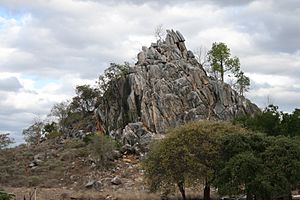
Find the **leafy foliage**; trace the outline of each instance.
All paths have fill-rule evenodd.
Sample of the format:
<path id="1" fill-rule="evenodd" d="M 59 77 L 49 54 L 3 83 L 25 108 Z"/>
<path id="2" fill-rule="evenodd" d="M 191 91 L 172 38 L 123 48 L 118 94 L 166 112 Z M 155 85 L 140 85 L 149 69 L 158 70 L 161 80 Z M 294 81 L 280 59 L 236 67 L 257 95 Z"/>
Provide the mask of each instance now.
<path id="1" fill-rule="evenodd" d="M 209 64 L 210 62 L 211 69 L 216 78 L 221 79 L 222 82 L 224 82 L 224 77 L 225 73 L 229 72 L 235 77 L 236 81 L 233 85 L 238 91 L 241 96 L 243 96 L 244 92 L 248 91 L 250 85 L 250 81 L 249 77 L 246 76 L 243 71 L 240 70 L 240 62 L 238 57 L 231 57 L 230 49 L 228 48 L 226 44 L 222 42 L 218 43 L 214 42 L 211 49 L 207 54 Z"/>
<path id="2" fill-rule="evenodd" d="M 15 195 L 13 194 L 9 194 L 3 191 L 0 191 L 0 200 L 10 200 L 14 199 Z"/>
<path id="3" fill-rule="evenodd" d="M 14 143 L 14 140 L 9 137 L 9 133 L 4 133 L 6 134 L 0 134 L 0 149 L 4 148 L 8 146 L 13 143 Z"/>
<path id="4" fill-rule="evenodd" d="M 201 121 L 203 122 L 192 122 L 169 131 L 167 137 L 163 140 L 153 145 L 143 165 L 145 169 L 145 175 L 151 190 L 154 191 L 161 190 L 167 193 L 173 190 L 176 184 L 185 199 L 185 185 L 196 185 L 205 182 L 206 188 L 209 188 L 210 184 L 214 178 L 216 160 L 219 160 L 220 137 L 224 134 L 228 134 L 234 132 L 244 132 L 245 130 L 225 122 Z M 210 197 L 205 196 L 206 199 Z"/>
<path id="5" fill-rule="evenodd" d="M 56 122 L 52 122 L 50 123 L 46 123 L 44 126 L 42 131 L 46 138 L 49 139 L 59 137 L 63 135 L 61 131 L 59 131 L 58 124 Z"/>
<path id="6" fill-rule="evenodd" d="M 269 137 L 259 134 L 253 134 L 245 135 L 233 134 L 222 138 L 221 156 L 218 165 L 217 175 L 214 181 L 215 186 L 218 187 L 220 193 L 229 195 L 246 194 L 250 198 L 254 195 L 259 198 L 268 199 L 284 195 L 289 196 L 292 189 L 296 187 L 300 180 L 300 149 L 299 142 L 283 136 L 277 137 Z"/>
<path id="7" fill-rule="evenodd" d="M 210 63 L 213 71 L 216 73 L 220 74 L 220 78 L 224 83 L 224 74 L 229 71 L 233 73 L 234 75 L 238 73 L 240 69 L 240 63 L 238 58 L 236 57 L 231 58 L 230 50 L 227 46 L 226 44 L 222 43 L 223 42 L 217 43 L 216 42 L 212 44 L 212 48 L 211 49 L 208 53 L 208 60 Z"/>
<path id="8" fill-rule="evenodd" d="M 126 63 L 122 64 L 111 63 L 109 68 L 107 68 L 104 72 L 104 74 L 100 75 L 98 80 L 98 84 L 101 96 L 103 96 L 104 93 L 114 92 L 113 89 L 118 79 L 119 79 L 125 76 L 129 73 L 129 63 L 125 62 Z"/>
<path id="9" fill-rule="evenodd" d="M 278 110 L 278 106 L 270 105 L 264 109 L 262 113 L 257 113 L 253 116 L 246 116 L 235 119 L 235 123 L 239 123 L 240 124 L 244 127 L 255 131 L 267 133 L 265 134 L 273 136 L 279 135 L 292 136 L 300 136 L 300 109 L 296 109 L 291 113 L 285 113 L 281 111 Z"/>
<path id="10" fill-rule="evenodd" d="M 93 112 L 96 108 L 97 107 L 98 95 L 99 91 L 95 88 L 94 88 L 89 85 L 77 85 L 75 91 L 77 95 L 78 96 L 73 97 L 71 104 L 71 109 L 74 111 L 78 111 L 84 114 L 87 114 Z"/>
<path id="11" fill-rule="evenodd" d="M 246 93 L 249 89 L 250 85 L 250 78 L 245 75 L 244 72 L 240 71 L 240 72 L 236 74 L 236 76 L 237 80 L 235 85 L 234 86 L 237 91 L 238 89 L 239 94 L 242 96 L 243 96 L 245 91 Z"/>

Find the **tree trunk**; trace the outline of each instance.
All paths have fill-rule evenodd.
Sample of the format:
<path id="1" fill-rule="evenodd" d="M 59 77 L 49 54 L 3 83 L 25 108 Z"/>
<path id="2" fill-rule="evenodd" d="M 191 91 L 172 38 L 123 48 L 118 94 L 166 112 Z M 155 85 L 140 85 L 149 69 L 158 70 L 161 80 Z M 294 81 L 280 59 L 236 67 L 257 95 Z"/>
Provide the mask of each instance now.
<path id="1" fill-rule="evenodd" d="M 248 191 L 247 190 L 246 196 L 246 200 L 253 200 L 253 198 L 252 194 Z"/>
<path id="2" fill-rule="evenodd" d="M 179 183 L 177 184 L 180 192 L 182 196 L 182 199 L 185 200 L 186 200 L 185 190 L 184 186 L 184 182 L 183 181 L 179 181 L 181 182 L 177 182 Z"/>
<path id="3" fill-rule="evenodd" d="M 221 72 L 221 79 L 224 84 L 224 71 L 223 60 L 221 57 L 221 70 L 220 68 Z"/>
<path id="4" fill-rule="evenodd" d="M 203 197 L 205 197 L 202 199 L 206 200 L 210 200 L 210 186 L 206 178 L 205 184 L 204 193 Z"/>
<path id="5" fill-rule="evenodd" d="M 292 192 L 290 190 L 289 196 L 289 200 L 292 200 L 293 199 L 292 194 Z"/>

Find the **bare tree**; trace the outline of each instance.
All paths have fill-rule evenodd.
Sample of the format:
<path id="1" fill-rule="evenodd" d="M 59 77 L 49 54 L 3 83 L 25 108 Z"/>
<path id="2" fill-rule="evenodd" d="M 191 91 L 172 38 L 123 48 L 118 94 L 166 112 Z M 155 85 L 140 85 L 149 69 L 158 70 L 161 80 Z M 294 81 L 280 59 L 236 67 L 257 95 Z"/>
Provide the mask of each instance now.
<path id="1" fill-rule="evenodd" d="M 195 56 L 198 62 L 204 67 L 209 67 L 208 59 L 207 52 L 208 54 L 208 49 L 206 47 L 202 46 L 200 46 L 200 47 L 196 49 L 195 54 Z"/>
<path id="2" fill-rule="evenodd" d="M 23 130 L 23 134 L 25 138 L 25 141 L 29 144 L 39 144 L 41 139 L 42 134 L 42 130 L 44 126 L 44 124 L 40 117 L 35 117 L 33 121 L 33 124 L 27 128 Z"/>
<path id="3" fill-rule="evenodd" d="M 68 117 L 70 108 L 69 109 L 70 105 L 69 101 L 65 101 L 63 102 L 54 104 L 54 105 L 51 110 L 51 113 L 49 115 L 57 118 L 58 120 L 59 128 L 63 131 L 65 130 L 66 126 L 66 121 Z"/>
<path id="4" fill-rule="evenodd" d="M 160 25 L 156 26 L 154 34 L 156 39 L 159 41 L 162 41 L 165 34 L 165 31 L 163 27 L 163 24 L 158 24 Z"/>
<path id="5" fill-rule="evenodd" d="M 214 77 L 216 79 L 217 79 L 217 75 L 212 69 L 208 61 L 208 50 L 205 46 L 201 46 L 195 50 L 195 56 L 198 62 L 204 69 L 207 73 L 208 75 Z"/>

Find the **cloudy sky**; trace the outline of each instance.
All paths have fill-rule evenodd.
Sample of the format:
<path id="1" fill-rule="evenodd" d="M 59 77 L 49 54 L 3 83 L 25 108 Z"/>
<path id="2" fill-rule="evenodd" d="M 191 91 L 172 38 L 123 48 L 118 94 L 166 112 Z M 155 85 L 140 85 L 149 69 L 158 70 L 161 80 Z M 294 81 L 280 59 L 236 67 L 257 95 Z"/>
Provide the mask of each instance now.
<path id="1" fill-rule="evenodd" d="M 284 111 L 291 111 L 296 107 L 300 107 L 300 0 L 245 0 L 241 1 L 227 0 L 167 0 L 163 1 L 155 0 L 150 1 L 142 0 L 14 0 L 0 0 L 0 132 L 10 132 L 17 142 L 22 141 L 22 129 L 28 127 L 36 116 L 43 117 L 49 112 L 53 104 L 70 98 L 74 95 L 74 86 L 85 83 L 93 84 L 97 78 L 111 62 L 121 63 L 125 61 L 134 62 L 137 54 L 143 45 L 148 46 L 155 41 L 154 30 L 161 23 L 165 28 L 178 30 L 185 36 L 188 49 L 195 51 L 200 47 L 210 47 L 213 42 L 225 42 L 231 49 L 231 54 L 240 57 L 242 68 L 251 79 L 251 89 L 247 97 L 262 108 L 269 102 L 276 104 Z"/>

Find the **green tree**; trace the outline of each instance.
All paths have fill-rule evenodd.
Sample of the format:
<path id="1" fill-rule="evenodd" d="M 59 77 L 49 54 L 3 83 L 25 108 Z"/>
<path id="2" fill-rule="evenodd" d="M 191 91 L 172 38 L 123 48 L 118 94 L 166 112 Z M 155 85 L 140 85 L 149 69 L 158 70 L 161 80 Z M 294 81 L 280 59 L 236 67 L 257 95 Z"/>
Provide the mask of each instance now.
<path id="1" fill-rule="evenodd" d="M 100 75 L 97 84 L 98 82 L 99 91 L 102 97 L 104 93 L 111 93 L 115 92 L 114 89 L 115 85 L 117 82 L 117 80 L 129 74 L 129 63 L 125 62 L 126 63 L 122 64 L 111 63 L 109 68 L 107 68 L 104 72 L 104 74 Z"/>
<path id="2" fill-rule="evenodd" d="M 263 177 L 265 178 L 264 182 L 268 183 L 268 196 L 274 197 L 284 195 L 291 195 L 291 191 L 297 187 L 299 187 L 300 179 L 300 143 L 297 141 L 287 137 L 280 136 L 278 137 L 270 137 L 269 140 L 271 141 L 269 146 L 267 147 L 265 151 L 260 154 L 262 158 L 264 166 Z"/>
<path id="3" fill-rule="evenodd" d="M 259 176 L 262 169 L 262 164 L 260 158 L 256 156 L 265 150 L 266 144 L 265 136 L 248 132 L 245 134 L 241 134 L 240 132 L 236 132 L 231 134 L 223 135 L 221 139 L 220 158 L 217 163 L 216 175 L 215 176 L 214 184 L 218 189 L 219 193 L 222 195 L 234 195 L 247 194 L 247 199 L 252 199 L 252 195 L 254 195 L 256 190 L 257 189 L 253 187 L 259 184 L 256 183 L 256 177 Z"/>
<path id="4" fill-rule="evenodd" d="M 291 114 L 287 113 L 283 113 L 280 127 L 281 130 L 280 131 L 282 135 L 293 136 L 300 136 L 300 109 L 298 109 L 296 108 Z"/>
<path id="5" fill-rule="evenodd" d="M 10 200 L 15 199 L 16 195 L 8 193 L 4 192 L 6 191 L 1 191 L 0 189 L 0 200 Z"/>
<path id="6" fill-rule="evenodd" d="M 51 122 L 50 124 L 50 122 L 45 124 L 42 131 L 46 138 L 48 139 L 55 138 L 61 136 L 62 136 L 63 133 L 59 130 L 58 124 L 55 122 Z"/>
<path id="7" fill-rule="evenodd" d="M 300 109 L 296 109 L 291 113 L 285 113 L 279 110 L 278 106 L 272 105 L 267 106 L 262 112 L 258 112 L 251 116 L 245 116 L 236 118 L 234 122 L 240 124 L 244 127 L 252 130 L 266 133 L 266 134 L 275 136 L 278 135 L 283 135 L 293 137 L 300 137 Z"/>
<path id="8" fill-rule="evenodd" d="M 300 149 L 299 142 L 290 138 L 282 136 L 278 137 L 268 137 L 261 134 L 249 134 L 247 135 L 233 134 L 222 137 L 222 147 L 220 153 L 221 154 L 220 159 L 217 165 L 216 176 L 214 183 L 220 193 L 229 195 L 246 194 L 248 199 L 252 199 L 254 195 L 258 198 L 265 199 L 270 199 L 282 196 L 286 196 L 290 195 L 292 189 L 298 186 L 300 178 Z"/>
<path id="9" fill-rule="evenodd" d="M 8 146 L 13 143 L 14 143 L 14 140 L 9 137 L 9 133 L 3 133 L 5 134 L 0 133 L 0 149 L 4 148 Z"/>
<path id="10" fill-rule="evenodd" d="M 245 75 L 244 72 L 240 71 L 240 72 L 235 75 L 235 76 L 237 79 L 235 86 L 235 89 L 238 90 L 239 94 L 242 96 L 244 96 L 244 93 L 248 91 L 250 86 L 250 78 Z"/>
<path id="11" fill-rule="evenodd" d="M 78 111 L 82 113 L 83 115 L 91 113 L 93 113 L 97 106 L 97 104 L 99 93 L 97 89 L 92 87 L 89 85 L 77 85 L 75 91 L 77 95 L 78 96 L 73 97 L 71 104 L 71 109 L 75 110 L 73 111 Z"/>
<path id="12" fill-rule="evenodd" d="M 208 53 L 208 60 L 211 66 L 213 72 L 217 73 L 215 74 L 220 74 L 220 78 L 223 83 L 224 81 L 224 75 L 226 72 L 230 72 L 235 76 L 239 73 L 240 69 L 240 63 L 239 58 L 235 57 L 231 57 L 230 50 L 227 46 L 226 44 L 222 43 L 223 42 L 217 43 L 216 42 L 212 44 L 212 48 L 211 49 Z"/>
<path id="13" fill-rule="evenodd" d="M 222 135 L 234 132 L 242 132 L 246 131 L 229 123 L 223 122 L 202 121 L 200 122 L 192 122 L 169 131 L 167 137 L 153 146 L 144 162 L 145 175 L 152 191 L 162 190 L 167 191 L 174 189 L 174 184 L 177 186 L 182 195 L 183 199 L 185 199 L 185 185 L 196 185 L 200 183 L 204 183 L 204 199 L 210 199 L 210 187 L 215 177 L 215 171 L 216 167 L 215 163 L 219 160 L 219 153 L 220 143 L 218 138 Z"/>
<path id="14" fill-rule="evenodd" d="M 163 191 L 164 195 L 168 195 L 172 191 L 174 190 L 174 184 L 176 185 L 181 193 L 184 200 L 186 200 L 185 187 L 188 182 L 188 178 L 191 177 L 191 171 L 194 171 L 188 163 L 189 162 L 195 163 L 193 161 L 194 157 L 190 154 L 188 152 L 182 141 L 181 142 L 179 138 L 174 137 L 164 140 L 157 144 L 153 145 L 149 153 L 147 158 L 144 162 L 145 174 L 148 183 L 152 192 L 159 190 Z"/>
<path id="15" fill-rule="evenodd" d="M 262 112 L 256 113 L 252 116 L 245 116 L 235 119 L 235 123 L 239 123 L 240 124 L 244 127 L 252 130 L 265 133 L 269 135 L 280 135 L 281 133 L 280 127 L 281 125 L 281 118 L 282 114 L 283 113 L 278 110 L 278 106 L 272 105 L 267 106 Z"/>
<path id="16" fill-rule="evenodd" d="M 257 173 L 262 169 L 261 161 L 251 152 L 244 152 L 237 154 L 229 159 L 229 160 L 224 167 L 220 171 L 217 180 L 216 179 L 218 190 L 221 194 L 234 195 L 246 193 L 249 200 L 253 198 L 250 198 L 255 191 L 255 181 Z"/>

